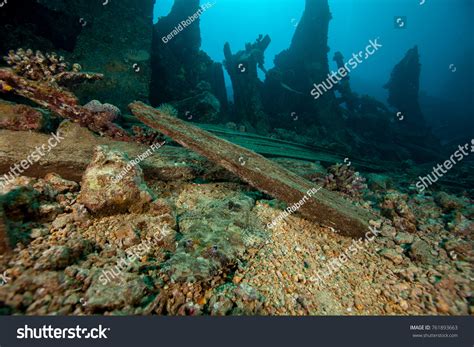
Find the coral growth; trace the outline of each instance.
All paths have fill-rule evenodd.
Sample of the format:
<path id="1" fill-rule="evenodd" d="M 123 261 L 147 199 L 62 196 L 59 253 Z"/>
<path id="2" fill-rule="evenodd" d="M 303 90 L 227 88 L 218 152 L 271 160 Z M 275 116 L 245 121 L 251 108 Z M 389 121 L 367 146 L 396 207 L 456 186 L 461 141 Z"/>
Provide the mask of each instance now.
<path id="1" fill-rule="evenodd" d="M 120 117 L 121 113 L 120 109 L 117 107 L 111 104 L 107 103 L 102 104 L 100 101 L 96 100 L 91 100 L 90 102 L 85 105 L 84 106 L 84 107 L 92 112 L 97 113 L 105 113 L 109 115 L 110 115 L 110 121 L 112 121 L 116 120 Z"/>
<path id="2" fill-rule="evenodd" d="M 392 220 L 394 226 L 399 230 L 414 233 L 416 232 L 416 227 L 417 223 L 416 218 L 407 203 L 408 199 L 407 195 L 399 193 L 400 192 L 394 190 L 390 190 L 385 196 L 383 201 L 380 205 L 383 215 Z"/>
<path id="3" fill-rule="evenodd" d="M 177 111 L 172 105 L 166 103 L 161 105 L 156 109 L 168 115 L 173 117 L 177 117 L 178 116 L 178 112 Z"/>
<path id="4" fill-rule="evenodd" d="M 44 54 L 39 51 L 34 52 L 30 49 L 25 50 L 20 48 L 16 51 L 10 50 L 8 54 L 4 59 L 18 75 L 33 81 L 37 81 L 46 82 L 52 84 L 63 85 L 68 85 L 77 84 L 86 81 L 91 81 L 101 79 L 102 75 L 98 74 L 84 73 L 81 72 L 82 68 L 79 64 L 75 63 L 71 67 L 69 63 L 65 61 L 64 56 L 59 56 L 55 53 L 48 53 Z"/>
<path id="5" fill-rule="evenodd" d="M 332 166 L 328 170 L 328 174 L 325 178 L 323 184 L 325 188 L 335 191 L 339 191 L 353 197 L 360 197 L 365 189 L 367 189 L 366 180 L 359 173 L 352 170 L 349 166 L 342 164 L 337 164 Z"/>
<path id="6" fill-rule="evenodd" d="M 66 71 L 67 71 L 68 65 L 65 61 L 63 56 L 59 56 L 55 53 L 48 54 L 44 55 L 40 50 L 35 53 L 30 49 L 24 50 L 23 48 L 19 48 L 16 52 L 12 50 L 9 51 L 8 56 L 4 57 L 4 59 L 13 69 L 18 75 L 25 77 L 31 80 L 40 81 L 47 81 L 54 82 L 54 76 Z"/>
<path id="7" fill-rule="evenodd" d="M 69 119 L 99 134 L 104 135 L 117 140 L 126 141 L 133 141 L 133 138 L 123 129 L 113 123 L 109 112 L 93 112 L 79 105 L 79 101 L 75 95 L 58 85 L 58 81 L 68 86 L 77 83 L 102 78 L 102 75 L 67 71 L 59 73 L 52 78 L 43 79 L 38 81 L 28 79 L 20 74 L 26 72 L 18 67 L 19 74 L 11 69 L 5 68 L 0 68 L 0 91 L 6 93 L 12 93 L 30 100 L 48 109 L 64 118 Z M 47 63 L 43 61 L 40 65 L 42 67 Z M 51 69 L 56 71 L 57 67 Z"/>

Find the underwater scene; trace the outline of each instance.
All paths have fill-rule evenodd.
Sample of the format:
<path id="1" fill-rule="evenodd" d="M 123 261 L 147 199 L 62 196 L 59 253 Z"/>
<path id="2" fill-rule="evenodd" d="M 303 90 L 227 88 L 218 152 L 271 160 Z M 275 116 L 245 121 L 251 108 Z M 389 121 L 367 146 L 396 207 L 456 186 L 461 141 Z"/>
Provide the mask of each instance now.
<path id="1" fill-rule="evenodd" d="M 474 39 L 473 32 L 474 0 L 0 0 L 0 315 L 322 316 L 473 315 L 474 157 Z"/>

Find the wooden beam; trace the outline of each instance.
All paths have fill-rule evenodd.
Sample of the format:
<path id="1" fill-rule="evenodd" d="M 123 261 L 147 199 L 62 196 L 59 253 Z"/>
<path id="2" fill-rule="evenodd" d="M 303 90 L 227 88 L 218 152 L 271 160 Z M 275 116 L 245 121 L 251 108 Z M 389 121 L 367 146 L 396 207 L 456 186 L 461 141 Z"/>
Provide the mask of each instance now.
<path id="1" fill-rule="evenodd" d="M 310 190 L 318 188 L 312 183 L 297 175 L 287 170 L 256 153 L 217 137 L 208 132 L 140 102 L 135 102 L 129 105 L 133 114 L 144 123 L 170 137 L 180 144 L 202 155 L 233 173 L 255 188 L 289 204 L 294 204 L 302 200 Z M 334 193 L 321 188 L 317 193 L 313 195 L 303 203 L 299 211 L 305 218 L 333 227 L 346 236 L 361 237 L 368 231 L 369 220 L 376 218 L 366 210 L 355 206 Z"/>

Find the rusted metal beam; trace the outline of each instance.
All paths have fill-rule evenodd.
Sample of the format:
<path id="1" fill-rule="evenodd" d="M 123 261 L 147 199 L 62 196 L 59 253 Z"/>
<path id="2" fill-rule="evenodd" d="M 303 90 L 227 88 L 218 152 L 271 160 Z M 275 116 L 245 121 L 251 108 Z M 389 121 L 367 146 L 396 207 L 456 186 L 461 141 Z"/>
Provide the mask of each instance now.
<path id="1" fill-rule="evenodd" d="M 170 137 L 180 144 L 202 155 L 233 173 L 257 189 L 289 204 L 294 204 L 302 200 L 310 190 L 317 188 L 309 181 L 270 161 L 258 154 L 217 137 L 208 132 L 140 102 L 135 102 L 129 105 L 132 112 L 137 118 L 150 127 Z M 299 211 L 305 218 L 339 230 L 341 234 L 354 237 L 360 237 L 368 231 L 369 220 L 374 219 L 373 215 L 367 211 L 352 204 L 330 191 L 319 189 L 317 193 L 313 195 L 303 203 Z"/>

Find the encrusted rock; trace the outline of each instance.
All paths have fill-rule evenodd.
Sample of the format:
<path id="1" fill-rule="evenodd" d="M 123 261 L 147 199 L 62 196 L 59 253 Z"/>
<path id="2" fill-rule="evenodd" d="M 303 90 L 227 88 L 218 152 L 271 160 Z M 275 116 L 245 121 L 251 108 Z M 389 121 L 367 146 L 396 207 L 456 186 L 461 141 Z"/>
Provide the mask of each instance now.
<path id="1" fill-rule="evenodd" d="M 432 250 L 430 246 L 426 241 L 420 239 L 416 239 L 418 240 L 414 241 L 408 253 L 409 257 L 413 260 L 418 261 L 422 263 L 428 264 L 432 264 L 435 260 L 434 256 L 432 255 L 431 250 Z"/>
<path id="2" fill-rule="evenodd" d="M 77 191 L 79 188 L 79 184 L 73 181 L 68 180 L 64 179 L 58 175 L 53 173 L 50 173 L 45 176 L 44 180 L 51 185 L 56 192 L 60 194 L 64 194 L 64 193 Z"/>
<path id="3" fill-rule="evenodd" d="M 38 131 L 51 129 L 52 125 L 51 120 L 47 113 L 26 105 L 16 104 L 11 103 L 0 100 L 0 129 L 5 129 L 17 131 Z"/>
<path id="4" fill-rule="evenodd" d="M 345 164 L 337 164 L 328 168 L 328 174 L 325 178 L 324 183 L 324 187 L 330 190 L 339 191 L 346 194 L 350 196 L 356 197 L 360 196 L 367 187 L 365 178 L 361 176 L 358 172 L 356 172 Z"/>
<path id="5" fill-rule="evenodd" d="M 73 216 L 70 214 L 65 214 L 58 216 L 52 223 L 52 228 L 58 230 L 62 229 L 68 225 L 69 224 L 73 222 Z"/>
<path id="6" fill-rule="evenodd" d="M 382 214 L 392 220 L 393 224 L 397 229 L 412 233 L 416 233 L 416 224 L 417 226 L 416 218 L 414 214 L 411 210 L 407 203 L 408 198 L 405 194 L 401 194 L 398 192 L 392 190 L 385 195 L 384 200 L 381 204 Z"/>
<path id="7" fill-rule="evenodd" d="M 383 249 L 378 253 L 381 255 L 390 260 L 395 264 L 397 265 L 402 263 L 403 262 L 403 258 L 401 254 L 397 253 L 394 249 Z"/>
<path id="8" fill-rule="evenodd" d="M 126 305 L 136 305 L 145 296 L 146 284 L 144 280 L 135 274 L 125 273 L 127 272 L 122 273 L 120 280 L 105 282 L 101 280 L 102 275 L 102 271 L 97 271 L 92 276 L 92 283 L 86 293 L 87 308 L 93 309 L 110 310 L 117 309 L 125 306 Z"/>
<path id="9" fill-rule="evenodd" d="M 393 183 L 391 179 L 388 176 L 379 174 L 372 173 L 368 173 L 370 174 L 367 174 L 368 182 L 368 188 L 374 191 L 386 191 L 389 189 L 393 188 Z"/>
<path id="10" fill-rule="evenodd" d="M 52 221 L 63 211 L 59 203 L 43 203 L 39 205 L 38 213 L 40 218 L 40 219 L 47 222 Z"/>
<path id="11" fill-rule="evenodd" d="M 108 146 L 97 146 L 94 153 L 94 157 L 85 172 L 81 183 L 81 192 L 77 199 L 79 203 L 84 205 L 91 212 L 97 214 L 114 214 L 124 212 L 140 211 L 153 200 L 152 194 L 149 190 L 144 181 L 142 169 L 137 165 L 133 165 L 123 153 L 116 151 L 109 150 Z"/>
<path id="12" fill-rule="evenodd" d="M 394 239 L 394 241 L 398 244 L 409 244 L 413 242 L 414 238 L 415 237 L 411 234 L 402 232 L 398 232 Z"/>
<path id="13" fill-rule="evenodd" d="M 89 253 L 91 249 L 91 245 L 90 242 L 80 239 L 82 240 L 69 240 L 67 245 L 59 245 L 53 246 L 45 251 L 37 261 L 35 262 L 34 269 L 39 270 L 51 269 L 52 270 L 63 269 L 72 264 L 80 257 L 85 253 Z"/>
<path id="14" fill-rule="evenodd" d="M 443 210 L 448 212 L 452 210 L 459 209 L 463 206 L 462 201 L 458 198 L 454 196 L 448 194 L 444 192 L 437 192 L 434 197 L 436 202 Z"/>

